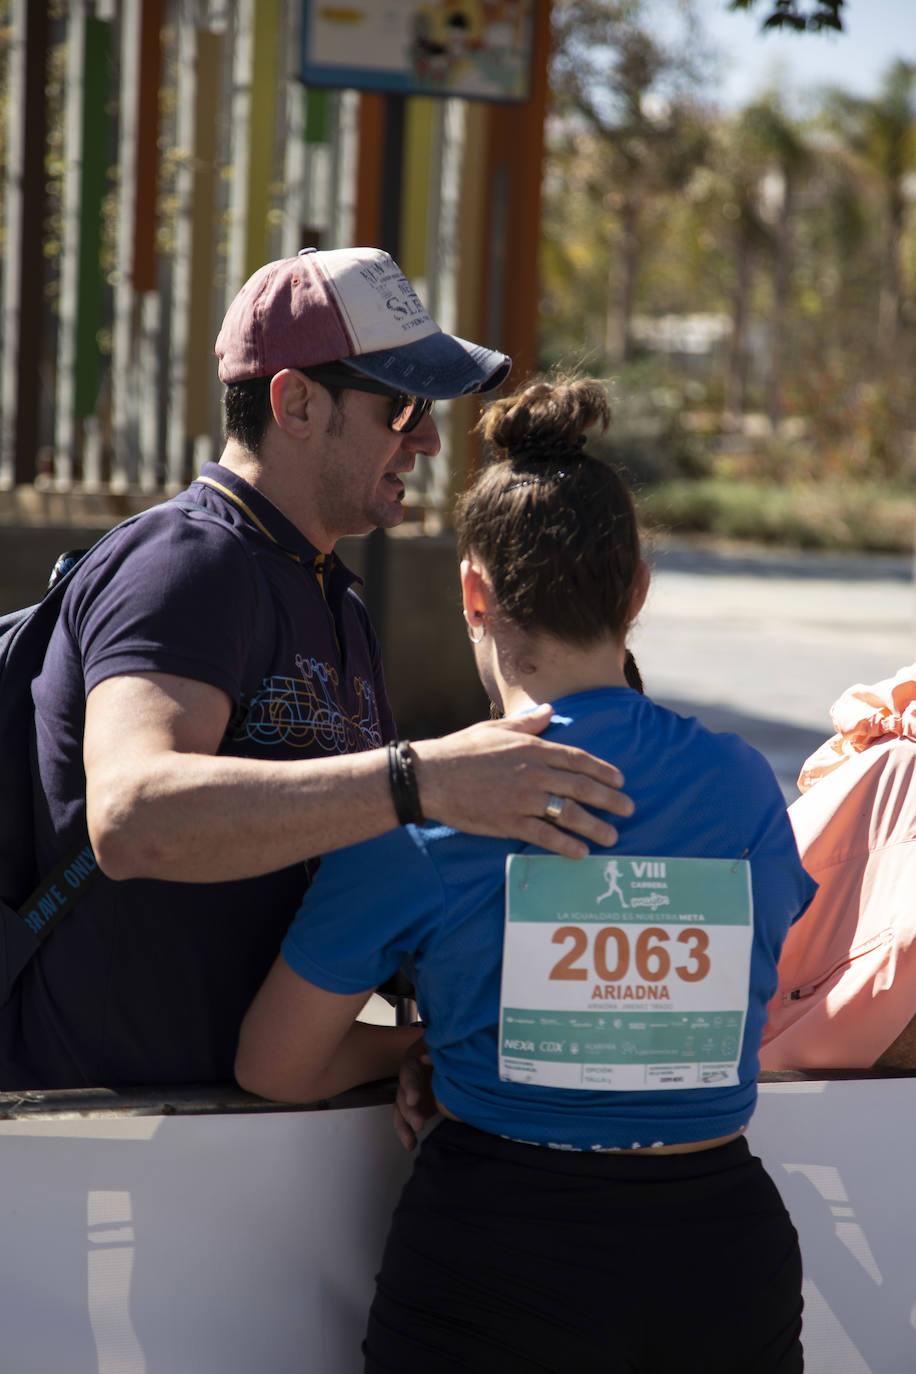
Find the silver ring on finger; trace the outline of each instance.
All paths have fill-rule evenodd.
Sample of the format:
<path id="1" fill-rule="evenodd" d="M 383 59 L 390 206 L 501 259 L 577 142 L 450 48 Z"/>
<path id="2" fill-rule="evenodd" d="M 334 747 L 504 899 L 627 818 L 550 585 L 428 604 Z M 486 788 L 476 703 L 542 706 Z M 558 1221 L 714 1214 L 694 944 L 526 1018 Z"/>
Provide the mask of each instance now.
<path id="1" fill-rule="evenodd" d="M 565 799 L 554 795 L 549 795 L 543 815 L 550 822 L 555 823 L 560 819 L 565 805 Z"/>

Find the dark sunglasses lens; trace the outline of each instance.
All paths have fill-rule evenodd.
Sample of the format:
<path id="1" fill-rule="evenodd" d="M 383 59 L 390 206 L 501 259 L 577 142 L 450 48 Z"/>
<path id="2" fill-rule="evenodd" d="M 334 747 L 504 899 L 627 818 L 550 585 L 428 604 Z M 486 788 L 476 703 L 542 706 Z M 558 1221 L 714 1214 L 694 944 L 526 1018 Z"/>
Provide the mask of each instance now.
<path id="1" fill-rule="evenodd" d="M 399 433 L 408 433 L 415 429 L 425 415 L 431 412 L 433 404 L 432 400 L 428 398 L 422 398 L 402 393 L 393 399 L 389 426 L 392 431 Z"/>

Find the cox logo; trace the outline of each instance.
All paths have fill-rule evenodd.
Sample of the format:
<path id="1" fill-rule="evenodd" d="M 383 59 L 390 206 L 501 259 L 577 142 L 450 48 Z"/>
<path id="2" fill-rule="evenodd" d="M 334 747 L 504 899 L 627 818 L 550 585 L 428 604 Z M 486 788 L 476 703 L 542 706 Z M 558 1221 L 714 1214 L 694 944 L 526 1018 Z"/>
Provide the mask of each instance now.
<path id="1" fill-rule="evenodd" d="M 554 1041 L 542 1041 L 539 1046 L 541 1053 L 560 1053 L 563 1049 L 563 1043 Z"/>

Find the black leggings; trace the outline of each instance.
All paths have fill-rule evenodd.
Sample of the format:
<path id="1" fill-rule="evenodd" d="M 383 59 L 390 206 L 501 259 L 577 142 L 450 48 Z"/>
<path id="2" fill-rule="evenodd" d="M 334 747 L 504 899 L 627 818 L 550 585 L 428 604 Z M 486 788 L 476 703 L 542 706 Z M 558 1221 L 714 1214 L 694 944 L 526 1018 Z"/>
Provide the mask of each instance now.
<path id="1" fill-rule="evenodd" d="M 775 1185 L 744 1139 L 694 1154 L 653 1156 L 560 1151 L 503 1140 L 462 1124 L 444 1120 L 425 1140 L 392 1222 L 364 1344 L 365 1374 L 687 1374 L 797 1374 L 804 1368 L 801 1344 L 801 1263 L 797 1235 Z"/>

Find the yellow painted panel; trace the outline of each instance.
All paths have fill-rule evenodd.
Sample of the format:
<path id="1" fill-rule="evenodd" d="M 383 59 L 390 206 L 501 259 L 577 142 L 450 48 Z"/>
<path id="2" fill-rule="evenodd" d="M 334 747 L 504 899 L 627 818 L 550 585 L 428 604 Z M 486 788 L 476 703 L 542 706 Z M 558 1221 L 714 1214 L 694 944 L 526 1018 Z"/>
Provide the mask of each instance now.
<path id="1" fill-rule="evenodd" d="M 192 436 L 208 433 L 210 427 L 208 400 L 213 364 L 214 325 L 211 316 L 217 235 L 216 208 L 220 67 L 223 38 L 217 33 L 199 30 L 197 34 L 197 77 L 194 152 L 194 189 L 192 229 L 186 405 L 186 434 Z"/>
<path id="2" fill-rule="evenodd" d="M 277 97 L 286 75 L 278 71 L 278 36 L 281 9 L 279 0 L 257 0 L 254 9 L 254 48 L 251 78 L 250 146 L 246 254 L 246 277 L 252 273 L 268 259 L 268 216 L 270 208 L 270 187 L 272 172 L 272 151 L 275 147 L 276 109 Z"/>

